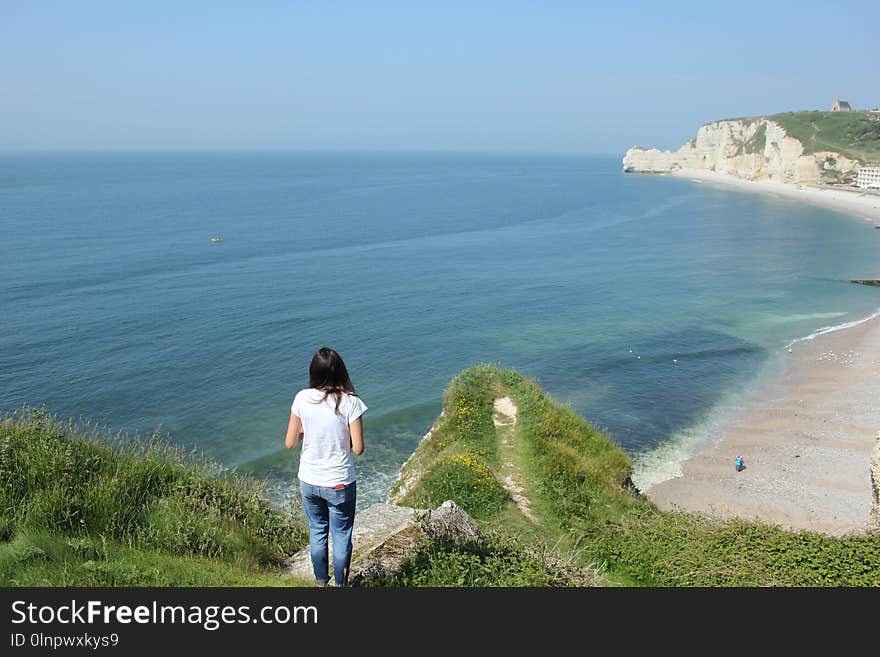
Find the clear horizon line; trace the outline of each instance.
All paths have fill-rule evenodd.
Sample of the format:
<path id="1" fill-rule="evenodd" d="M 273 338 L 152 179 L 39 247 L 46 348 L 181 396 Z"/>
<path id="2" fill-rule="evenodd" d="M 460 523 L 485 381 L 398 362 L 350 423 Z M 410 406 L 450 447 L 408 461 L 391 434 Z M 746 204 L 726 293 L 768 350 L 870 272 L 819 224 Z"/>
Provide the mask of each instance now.
<path id="1" fill-rule="evenodd" d="M 320 148 L 305 149 L 285 148 L 201 148 L 103 149 L 47 149 L 0 149 L 0 156 L 19 155 L 126 155 L 191 154 L 329 154 L 375 154 L 428 155 L 434 154 L 463 155 L 530 155 L 563 156 L 607 156 L 622 157 L 621 153 L 606 151 L 526 150 L 502 150 L 414 149 L 382 149 L 376 148 L 364 149 Z"/>

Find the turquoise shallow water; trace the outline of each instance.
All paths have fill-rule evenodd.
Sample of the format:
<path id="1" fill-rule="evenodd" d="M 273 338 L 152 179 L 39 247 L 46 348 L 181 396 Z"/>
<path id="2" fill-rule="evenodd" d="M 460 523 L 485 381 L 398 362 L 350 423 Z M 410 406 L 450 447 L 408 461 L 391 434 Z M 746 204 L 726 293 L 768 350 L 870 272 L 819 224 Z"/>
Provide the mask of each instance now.
<path id="1" fill-rule="evenodd" d="M 794 338 L 871 314 L 880 304 L 876 289 L 848 284 L 846 279 L 876 275 L 879 232 L 863 221 L 817 208 L 668 177 L 622 175 L 618 157 L 359 154 L 27 155 L 0 158 L 0 410 L 41 403 L 57 414 L 91 418 L 113 430 L 148 433 L 158 428 L 182 444 L 199 447 L 223 463 L 266 475 L 281 496 L 294 482 L 296 455 L 280 449 L 292 395 L 307 382 L 307 364 L 315 348 L 325 344 L 340 350 L 369 409 L 366 424 L 367 453 L 360 463 L 362 503 L 383 498 L 398 468 L 439 413 L 441 395 L 450 378 L 469 365 L 486 361 L 517 369 L 537 379 L 546 391 L 603 428 L 633 455 L 652 449 L 701 422 L 717 404 L 750 384 L 770 357 Z"/>

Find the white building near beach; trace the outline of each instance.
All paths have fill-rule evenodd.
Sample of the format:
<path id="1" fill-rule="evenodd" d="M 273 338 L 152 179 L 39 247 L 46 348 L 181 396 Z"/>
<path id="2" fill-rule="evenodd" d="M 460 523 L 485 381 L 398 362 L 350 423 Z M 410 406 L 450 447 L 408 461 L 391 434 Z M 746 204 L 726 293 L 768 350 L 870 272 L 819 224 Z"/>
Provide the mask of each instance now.
<path id="1" fill-rule="evenodd" d="M 875 166 L 867 167 L 863 166 L 858 170 L 857 185 L 859 188 L 872 189 L 880 189 L 880 166 Z"/>

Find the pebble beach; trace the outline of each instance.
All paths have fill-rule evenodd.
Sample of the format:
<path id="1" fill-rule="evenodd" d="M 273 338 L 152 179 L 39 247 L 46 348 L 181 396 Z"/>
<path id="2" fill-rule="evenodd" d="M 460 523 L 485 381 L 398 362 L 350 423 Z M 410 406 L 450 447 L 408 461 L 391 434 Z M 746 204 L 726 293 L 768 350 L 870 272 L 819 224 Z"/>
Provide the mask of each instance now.
<path id="1" fill-rule="evenodd" d="M 807 530 L 839 535 L 865 531 L 876 520 L 875 497 L 871 474 L 872 458 L 877 469 L 880 410 L 880 316 L 855 325 L 796 342 L 780 356 L 777 372 L 734 410 L 727 411 L 712 424 L 712 434 L 682 465 L 682 476 L 653 485 L 646 493 L 663 509 L 703 513 L 714 517 L 759 520 L 795 530 Z M 744 456 L 746 469 L 738 473 L 733 464 L 738 455 Z"/>

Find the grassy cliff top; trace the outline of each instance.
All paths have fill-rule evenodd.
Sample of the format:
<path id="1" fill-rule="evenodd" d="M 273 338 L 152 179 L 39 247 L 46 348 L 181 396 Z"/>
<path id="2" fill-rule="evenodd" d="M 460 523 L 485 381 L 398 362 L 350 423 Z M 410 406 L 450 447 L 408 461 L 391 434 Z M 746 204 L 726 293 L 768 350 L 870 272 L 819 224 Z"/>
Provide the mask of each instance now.
<path id="1" fill-rule="evenodd" d="M 737 121 L 757 121 L 763 119 L 769 119 L 781 125 L 788 135 L 799 140 L 803 145 L 805 154 L 826 151 L 837 152 L 851 159 L 857 160 L 862 164 L 880 164 L 880 113 L 865 112 L 799 111 L 780 113 L 765 117 L 742 117 L 724 120 Z"/>
<path id="2" fill-rule="evenodd" d="M 810 111 L 808 112 L 792 112 L 776 114 L 769 118 L 782 126 L 789 135 L 797 139 L 802 143 L 807 154 L 823 151 L 833 151 L 865 164 L 880 164 L 880 115 L 868 112 L 844 112 Z"/>
<path id="3" fill-rule="evenodd" d="M 570 552 L 581 566 L 599 568 L 612 584 L 687 586 L 751 586 L 880 585 L 880 534 L 836 538 L 810 532 L 789 532 L 773 526 L 743 521 L 719 521 L 697 515 L 663 512 L 631 486 L 629 458 L 608 436 L 542 392 L 535 382 L 509 370 L 482 365 L 466 370 L 452 380 L 443 401 L 443 415 L 403 469 L 397 488 L 408 481 L 402 503 L 428 507 L 451 497 L 486 526 L 537 539 Z M 509 398 L 518 411 L 515 425 L 505 419 L 498 427 L 495 400 Z M 521 495 L 511 494 L 511 478 L 521 487 Z"/>

